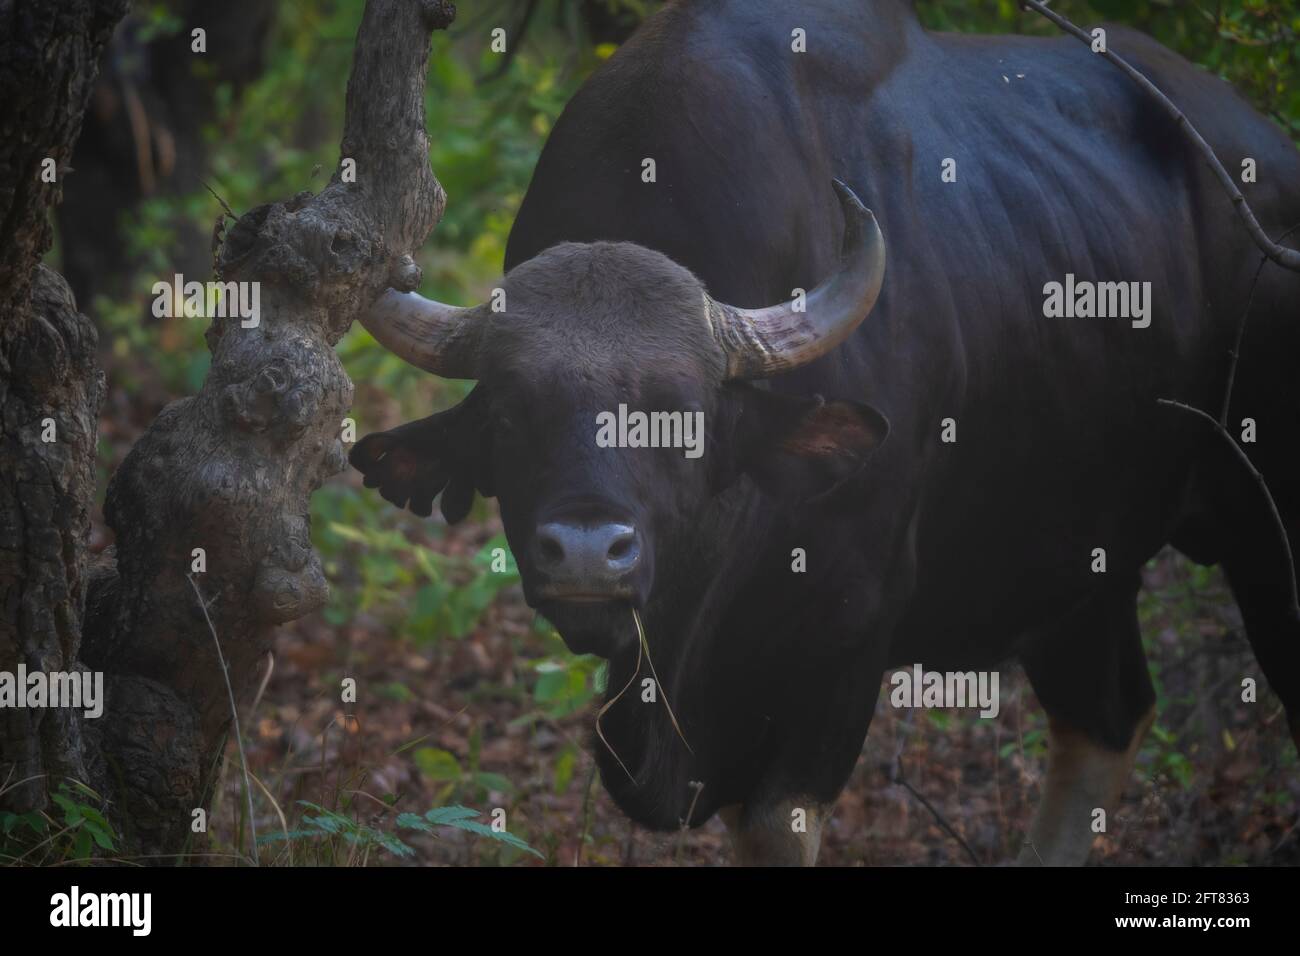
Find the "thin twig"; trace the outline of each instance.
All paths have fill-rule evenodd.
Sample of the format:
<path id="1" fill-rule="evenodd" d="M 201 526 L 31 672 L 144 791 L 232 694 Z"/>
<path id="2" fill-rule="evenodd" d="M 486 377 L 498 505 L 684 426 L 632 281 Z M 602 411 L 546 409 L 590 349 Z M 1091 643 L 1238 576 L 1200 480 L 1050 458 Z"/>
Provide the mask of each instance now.
<path id="1" fill-rule="evenodd" d="M 273 652 L 268 650 L 266 655 L 267 663 L 266 669 L 250 708 L 250 720 L 252 719 L 268 685 L 274 670 L 274 656 Z"/>
<path id="2" fill-rule="evenodd" d="M 219 203 L 222 207 L 225 213 L 229 218 L 237 220 L 239 218 L 223 198 L 216 192 L 212 186 L 208 184 L 206 180 L 201 180 L 202 184 Z"/>
<path id="3" fill-rule="evenodd" d="M 16 771 L 16 763 L 11 768 L 9 775 L 0 787 L 0 796 L 2 796 L 10 790 L 32 781 L 43 778 L 47 775 L 44 773 L 35 774 L 11 784 L 9 781 Z"/>
<path id="4" fill-rule="evenodd" d="M 637 784 L 635 778 L 605 737 L 601 727 L 601 719 L 604 715 L 626 692 L 638 676 L 641 662 L 643 644 L 639 642 L 637 658 L 634 671 L 628 681 L 615 697 L 604 704 L 598 712 L 595 721 L 595 727 L 598 738 L 615 759 L 633 784 Z"/>
<path id="5" fill-rule="evenodd" d="M 237 709 L 226 663 L 221 649 L 218 635 L 208 611 L 208 605 L 197 583 L 192 574 L 186 574 L 195 593 L 213 639 L 218 659 L 227 690 L 244 780 L 244 787 L 249 816 L 249 826 L 252 839 L 252 857 L 255 866 L 260 865 L 252 797 L 252 789 L 238 718 Z"/>
<path id="6" fill-rule="evenodd" d="M 1230 361 L 1224 397 L 1219 418 L 1219 424 L 1226 429 L 1231 399 L 1234 387 L 1239 358 L 1247 322 L 1249 316 L 1258 282 L 1268 257 L 1262 257 L 1254 275 L 1243 311 L 1238 323 L 1233 348 L 1230 354 Z M 1279 239 L 1283 240 L 1300 228 L 1300 222 L 1287 230 Z"/>
<path id="7" fill-rule="evenodd" d="M 705 785 L 702 781 L 688 781 L 688 787 L 694 792 L 685 818 L 681 822 L 674 852 L 674 864 L 679 863 L 686 836 L 688 834 L 697 803 Z"/>
<path id="8" fill-rule="evenodd" d="M 574 866 L 579 868 L 582 864 L 582 858 L 590 827 L 590 819 L 592 788 L 597 774 L 597 765 L 593 759 L 584 789 L 584 795 L 582 811 L 582 827 L 579 836 L 578 846 L 575 853 Z"/>
<path id="9" fill-rule="evenodd" d="M 514 29 L 513 39 L 508 42 L 508 46 L 502 57 L 501 62 L 482 80 L 486 82 L 492 82 L 499 79 L 507 73 L 517 53 L 522 45 L 531 20 L 539 5 L 539 0 L 529 0 L 519 23 Z"/>
<path id="10" fill-rule="evenodd" d="M 1262 475 L 1250 460 L 1245 452 L 1221 423 L 1205 411 L 1175 400 L 1161 398 L 1157 400 L 1159 404 L 1183 410 L 1209 423 L 1225 441 L 1255 480 L 1264 495 L 1280 537 L 1286 559 L 1288 583 L 1291 603 L 1290 611 L 1293 621 L 1300 621 L 1300 598 L 1297 594 L 1296 573 L 1292 549 L 1287 531 L 1274 499 Z"/>
<path id="11" fill-rule="evenodd" d="M 1206 161 L 1228 195 L 1253 240 L 1267 258 L 1288 269 L 1300 272 L 1300 251 L 1279 245 L 1268 237 L 1230 175 L 1218 159 L 1213 149 L 1186 117 L 1163 92 L 1141 73 L 1108 47 L 1098 54 L 1116 66 L 1148 94 L 1179 126 L 1185 136 Z M 1093 43 L 1093 36 L 1037 0 L 1021 0 L 1023 6 L 1040 14 L 1091 48 Z"/>
<path id="12" fill-rule="evenodd" d="M 293 842 L 289 837 L 289 832 L 286 818 L 277 800 L 263 782 L 254 774 L 248 774 L 251 778 L 268 798 L 280 821 L 285 838 L 285 843 L 290 867 L 294 866 L 293 859 Z"/>
<path id="13" fill-rule="evenodd" d="M 685 738 L 669 702 L 667 692 L 663 682 L 659 679 L 653 663 L 647 638 L 637 609 L 633 606 L 632 611 L 639 639 L 654 680 L 658 688 L 660 697 L 662 698 L 674 729 L 690 753 L 694 755 L 693 749 Z"/>
<path id="14" fill-rule="evenodd" d="M 1244 334 L 1259 278 L 1267 261 L 1267 257 L 1261 257 L 1250 286 L 1243 312 L 1238 322 L 1230 357 L 1225 389 L 1218 422 L 1221 427 L 1226 428 Z"/>
<path id="15" fill-rule="evenodd" d="M 897 773 L 891 781 L 902 786 L 928 810 L 942 829 L 960 845 L 970 858 L 973 864 L 978 867 L 982 865 L 973 850 L 957 831 L 952 827 L 936 807 L 907 781 L 903 772 L 903 766 L 901 758 L 896 762 Z"/>
<path id="16" fill-rule="evenodd" d="M 1031 839 L 1025 839 L 1024 846 L 1030 849 L 1033 853 L 1038 862 L 1039 866 L 1045 866 L 1047 865 L 1038 852 Z"/>
<path id="17" fill-rule="evenodd" d="M 949 824 L 944 816 L 917 790 L 905 778 L 902 756 L 906 745 L 906 736 L 900 733 L 900 741 L 891 762 L 889 776 L 890 782 L 902 786 L 929 811 L 941 828 L 946 832 L 960 845 L 970 858 L 973 864 L 978 867 L 982 865 L 973 850 L 957 831 Z M 904 730 L 909 729 L 916 712 L 910 709 L 903 723 Z"/>

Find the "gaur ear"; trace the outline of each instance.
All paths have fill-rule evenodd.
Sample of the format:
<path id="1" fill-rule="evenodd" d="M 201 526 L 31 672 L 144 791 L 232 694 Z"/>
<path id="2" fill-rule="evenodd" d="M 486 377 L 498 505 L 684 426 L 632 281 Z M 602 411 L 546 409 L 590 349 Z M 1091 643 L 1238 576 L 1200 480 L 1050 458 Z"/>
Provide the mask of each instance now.
<path id="1" fill-rule="evenodd" d="M 489 452 L 480 408 L 483 404 L 477 388 L 465 400 L 448 410 L 388 431 L 368 435 L 356 444 L 349 455 L 350 464 L 363 474 L 365 487 L 378 489 L 382 497 L 399 507 L 408 507 L 420 517 L 430 516 L 434 499 L 441 492 L 441 511 L 448 523 L 457 523 L 469 513 L 476 487 L 486 496 L 492 495 L 486 476 L 491 472 L 485 457 Z"/>
<path id="2" fill-rule="evenodd" d="M 751 476 L 763 490 L 779 498 L 807 501 L 825 495 L 858 472 L 888 436 L 889 424 L 883 414 L 868 404 L 841 400 L 827 401 L 820 396 L 791 396 L 743 385 L 737 387 L 743 399 L 732 439 L 737 442 L 737 467 Z"/>

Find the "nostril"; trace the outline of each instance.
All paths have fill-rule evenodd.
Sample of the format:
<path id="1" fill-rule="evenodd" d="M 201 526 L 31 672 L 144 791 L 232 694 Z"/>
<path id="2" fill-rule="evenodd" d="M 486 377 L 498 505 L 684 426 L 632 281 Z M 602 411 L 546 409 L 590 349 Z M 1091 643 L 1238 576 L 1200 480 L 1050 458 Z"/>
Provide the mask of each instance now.
<path id="1" fill-rule="evenodd" d="M 618 561 L 630 555 L 634 547 L 634 536 L 630 534 L 626 534 L 616 539 L 610 546 L 606 555 L 612 560 Z"/>
<path id="2" fill-rule="evenodd" d="M 538 541 L 538 553 L 542 562 L 549 565 L 559 564 L 564 560 L 565 554 L 563 547 L 555 538 L 548 535 L 540 535 Z"/>
<path id="3" fill-rule="evenodd" d="M 637 562 L 639 555 L 639 545 L 635 531 L 628 529 L 618 534 L 610 543 L 606 552 L 606 561 L 609 568 L 620 573 L 628 571 Z"/>

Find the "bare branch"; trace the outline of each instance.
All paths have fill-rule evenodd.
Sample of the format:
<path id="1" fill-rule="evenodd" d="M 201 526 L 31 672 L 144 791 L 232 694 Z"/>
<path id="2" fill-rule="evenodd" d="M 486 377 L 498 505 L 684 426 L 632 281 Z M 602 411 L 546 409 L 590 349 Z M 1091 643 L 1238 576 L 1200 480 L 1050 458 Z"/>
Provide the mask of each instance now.
<path id="1" fill-rule="evenodd" d="M 456 11 L 453 5 L 435 0 L 373 0 L 367 3 L 358 35 L 346 98 L 346 113 L 339 159 L 353 158 L 357 167 L 356 182 L 344 185 L 337 169 L 323 198 L 335 190 L 344 189 L 353 206 L 364 206 L 366 215 L 375 219 L 389 251 L 396 256 L 413 253 L 441 218 L 447 199 L 430 166 L 425 121 L 425 89 L 431 30 L 445 28 Z"/>
<path id="2" fill-rule="evenodd" d="M 982 866 L 974 851 L 967 842 L 955 829 L 935 806 L 906 779 L 902 759 L 907 740 L 906 733 L 910 731 L 916 711 L 910 710 L 905 720 L 899 739 L 899 743 L 892 760 L 886 771 L 890 783 L 902 786 L 908 793 L 928 810 L 938 825 L 961 846 L 976 867 Z"/>
<path id="3" fill-rule="evenodd" d="M 1219 418 L 1220 423 L 1225 429 L 1235 382 L 1240 353 L 1247 323 L 1258 283 L 1264 267 L 1269 260 L 1262 256 L 1260 262 L 1255 272 L 1243 311 L 1238 323 L 1230 356 L 1230 361 L 1223 401 Z M 1279 239 L 1283 240 L 1300 228 L 1300 222 L 1287 230 Z"/>
<path id="4" fill-rule="evenodd" d="M 1238 459 L 1246 468 L 1255 480 L 1263 493 L 1280 538 L 1286 560 L 1290 595 L 1290 613 L 1293 620 L 1300 621 L 1300 597 L 1297 593 L 1296 572 L 1292 549 L 1286 528 L 1274 499 L 1263 477 L 1240 446 L 1222 424 L 1207 412 L 1184 403 L 1169 399 L 1157 399 L 1159 404 L 1179 409 L 1209 423 L 1231 448 Z"/>
<path id="5" fill-rule="evenodd" d="M 1300 251 L 1279 245 L 1267 236 L 1245 199 L 1211 147 L 1177 106 L 1157 87 L 1139 71 L 1108 47 L 1099 54 L 1121 70 L 1150 96 L 1177 123 L 1187 139 L 1207 162 L 1225 190 L 1253 240 L 1267 258 L 1284 267 L 1294 271 L 1300 271 Z M 1090 34 L 1037 0 L 1022 0 L 1022 6 L 1041 14 L 1060 28 L 1091 47 L 1093 39 Z"/>
<path id="6" fill-rule="evenodd" d="M 1278 533 L 1286 559 L 1292 619 L 1300 621 L 1300 598 L 1297 594 L 1296 570 L 1289 536 L 1274 499 L 1262 475 L 1227 430 L 1226 425 L 1242 342 L 1257 283 L 1265 262 L 1270 260 L 1293 271 L 1300 271 L 1300 251 L 1279 245 L 1267 236 L 1247 202 L 1209 144 L 1180 109 L 1157 87 L 1134 67 L 1108 47 L 1099 53 L 1124 73 L 1155 101 L 1177 124 L 1187 139 L 1206 161 L 1228 195 L 1252 239 L 1264 255 L 1256 272 L 1236 331 L 1219 419 L 1200 409 L 1171 399 L 1157 399 L 1160 404 L 1180 409 L 1209 423 L 1231 448 L 1239 461 L 1246 467 L 1263 493 Z M 1035 11 L 1091 48 L 1093 40 L 1091 35 L 1038 0 L 1022 0 L 1022 7 Z M 1285 239 L 1294 230 L 1294 226 L 1279 238 Z"/>

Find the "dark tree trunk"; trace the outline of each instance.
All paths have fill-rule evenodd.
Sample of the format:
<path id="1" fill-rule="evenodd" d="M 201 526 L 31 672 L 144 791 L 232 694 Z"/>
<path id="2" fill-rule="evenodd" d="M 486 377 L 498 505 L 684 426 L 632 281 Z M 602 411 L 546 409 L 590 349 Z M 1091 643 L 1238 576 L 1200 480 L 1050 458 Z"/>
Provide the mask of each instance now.
<path id="1" fill-rule="evenodd" d="M 93 333 L 79 316 L 59 337 L 32 318 L 20 323 L 6 314 L 3 407 L 6 446 L 0 504 L 0 577 L 4 590 L 0 669 L 23 658 L 49 671 L 78 660 L 106 673 L 107 705 L 98 721 L 48 710 L 40 727 L 1 710 L 0 778 L 49 774 L 3 796 L 9 806 L 39 806 L 54 774 L 85 779 L 105 796 L 128 853 L 155 855 L 178 853 L 190 836 L 191 811 L 207 805 L 232 717 L 217 640 L 237 699 L 251 687 L 275 626 L 319 608 L 328 590 L 310 542 L 309 497 L 324 479 L 345 466 L 340 430 L 353 391 L 333 348 L 360 310 L 387 287 L 414 288 L 420 278 L 411 256 L 440 218 L 446 199 L 429 165 L 423 96 L 431 30 L 448 26 L 455 8 L 441 0 L 369 0 L 357 40 L 340 157 L 356 160 L 356 182 L 343 183 L 338 171 L 323 192 L 255 208 L 232 226 L 218 259 L 223 281 L 261 282 L 260 325 L 245 329 L 238 318 L 214 320 L 207 334 L 212 367 L 198 395 L 169 404 L 134 448 L 110 483 L 104 512 L 118 543 L 87 574 L 80 557 L 93 483 L 94 413 L 101 389 L 93 365 Z M 89 13 L 80 27 L 80 58 L 58 77 L 32 66 L 48 94 L 78 92 L 66 109 L 80 116 L 97 52 L 114 20 L 106 17 L 99 36 Z M 39 238 L 0 281 L 5 297 L 47 244 L 46 200 L 29 204 Z M 24 113 L 9 122 L 30 145 L 28 163 L 49 151 L 50 131 Z M 33 424 L 43 409 L 52 409 L 69 437 L 54 449 L 40 444 Z M 37 275 L 43 299 L 76 317 L 62 280 L 45 271 Z M 30 42 L 30 29 L 8 31 L 3 43 Z M 190 575 L 196 548 L 205 551 L 206 572 Z M 68 36 L 67 14 L 41 13 Z M 70 149 L 76 123 L 64 123 L 62 146 Z M 6 231 L 4 264 L 9 267 L 15 236 Z M 42 499 L 40 475 L 56 486 Z"/>
<path id="2" fill-rule="evenodd" d="M 53 241 L 46 210 L 57 202 L 102 48 L 126 8 L 126 0 L 0 0 L 0 671 L 15 672 L 20 661 L 33 671 L 79 670 L 85 579 L 84 547 L 94 495 L 97 417 L 104 384 L 96 363 L 95 327 L 77 310 L 64 279 L 39 263 Z M 81 714 L 64 709 L 4 709 L 0 710 L 0 806 L 24 810 L 44 807 L 48 775 L 89 778 Z M 52 158 L 58 177 L 49 183 L 42 174 Z"/>
<path id="3" fill-rule="evenodd" d="M 263 72 L 265 39 L 276 13 L 276 0 L 169 0 L 165 7 L 183 24 L 176 33 L 142 42 L 140 18 L 127 16 L 100 57 L 100 73 L 90 98 L 72 162 L 76 175 L 70 177 L 57 213 L 62 269 L 79 302 L 89 308 L 96 294 L 123 295 L 123 279 L 139 271 L 123 235 L 124 220 L 141 201 L 156 195 L 187 195 L 201 190 L 209 153 L 203 130 L 217 117 L 217 88 L 227 84 L 234 95 Z M 199 278 L 210 269 L 210 229 L 180 224 L 169 256 L 175 271 Z M 196 71 L 190 31 L 195 25 L 206 29 L 207 53 L 201 55 L 208 69 Z"/>

